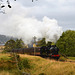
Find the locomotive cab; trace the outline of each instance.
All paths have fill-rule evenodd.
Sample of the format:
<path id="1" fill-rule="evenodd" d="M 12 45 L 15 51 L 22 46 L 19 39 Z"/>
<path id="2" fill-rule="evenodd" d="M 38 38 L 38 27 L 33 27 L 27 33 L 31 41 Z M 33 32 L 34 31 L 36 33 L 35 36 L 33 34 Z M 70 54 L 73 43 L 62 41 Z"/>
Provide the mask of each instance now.
<path id="1" fill-rule="evenodd" d="M 51 55 L 52 58 L 59 59 L 60 56 L 58 52 L 59 52 L 59 48 L 57 47 L 55 46 L 57 45 L 53 45 L 50 49 Z"/>

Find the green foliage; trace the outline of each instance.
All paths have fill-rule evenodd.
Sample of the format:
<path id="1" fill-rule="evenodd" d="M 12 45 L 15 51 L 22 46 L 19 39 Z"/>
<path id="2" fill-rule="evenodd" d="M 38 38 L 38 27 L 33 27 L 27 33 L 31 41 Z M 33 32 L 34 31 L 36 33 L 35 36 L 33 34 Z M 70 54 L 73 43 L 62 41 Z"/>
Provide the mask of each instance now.
<path id="1" fill-rule="evenodd" d="M 49 41 L 48 41 L 46 45 L 47 46 L 51 45 L 53 43 Z"/>
<path id="2" fill-rule="evenodd" d="M 23 48 L 24 46 L 24 41 L 23 43 L 22 39 L 17 39 L 16 42 L 16 48 Z"/>
<path id="3" fill-rule="evenodd" d="M 15 61 L 10 60 L 6 60 L 2 59 L 0 61 L 0 70 L 9 70 L 16 69 L 16 66 Z"/>
<path id="4" fill-rule="evenodd" d="M 63 63 L 55 61 L 50 59 L 51 60 L 47 59 L 47 60 L 40 57 L 33 56 L 35 57 L 27 55 L 22 55 L 22 58 L 20 55 L 21 60 L 20 61 L 27 58 L 27 60 L 30 66 L 30 68 L 24 68 L 20 71 L 17 70 L 19 69 L 15 69 L 16 67 L 16 63 L 15 65 L 12 64 L 12 69 L 8 70 L 4 70 L 6 69 L 2 70 L 2 68 L 0 68 L 0 75 L 23 75 L 23 72 L 30 73 L 30 75 L 62 75 L 60 74 L 65 75 L 75 75 L 75 67 L 74 63 L 70 62 L 65 62 L 67 63 L 61 62 Z M 0 63 L 0 67 L 2 64 L 2 67 L 4 67 L 6 63 L 6 68 L 8 66 L 9 68 L 9 63 L 8 65 L 5 59 L 4 62 L 3 61 L 1 65 Z M 13 68 L 13 66 L 15 66 L 15 68 Z M 15 63 L 14 61 L 11 62 Z M 1 54 L 0 56 L 2 56 Z M 1 60 L 0 62 L 1 64 Z M 6 56 L 7 58 L 7 55 Z"/>
<path id="5" fill-rule="evenodd" d="M 0 59 L 0 70 L 8 70 L 17 69 L 17 67 L 16 62 L 17 64 L 15 57 L 15 55 L 13 54 L 9 57 L 11 58 L 7 60 L 6 61 L 4 57 Z M 21 59 L 19 55 L 16 55 L 18 62 L 18 66 L 20 70 L 26 68 L 26 69 L 30 69 L 30 64 L 28 59 L 27 58 Z"/>
<path id="6" fill-rule="evenodd" d="M 12 39 L 8 40 L 5 44 L 5 47 L 3 52 L 6 53 L 4 52 L 9 52 L 13 49 L 20 48 L 24 48 L 25 46 L 24 45 L 24 41 L 23 43 L 22 39 L 18 39 L 15 41 Z"/>
<path id="7" fill-rule="evenodd" d="M 15 60 L 15 55 L 16 55 L 17 60 L 20 61 L 20 55 L 16 54 L 13 54 L 13 52 L 10 57 L 11 57 L 10 60 L 15 61 L 16 59 Z"/>
<path id="8" fill-rule="evenodd" d="M 37 46 L 46 46 L 46 43 L 45 38 L 43 38 L 36 43 L 38 43 Z"/>
<path id="9" fill-rule="evenodd" d="M 4 50 L 8 52 L 9 52 L 13 49 L 15 48 L 16 44 L 16 42 L 12 39 L 8 40 L 5 44 L 5 46 Z"/>
<path id="10" fill-rule="evenodd" d="M 10 58 L 9 60 L 7 55 L 6 58 L 7 59 L 6 61 L 4 56 L 2 56 L 2 58 L 0 60 L 0 70 L 8 70 L 17 69 L 16 62 L 17 64 L 15 57 L 14 53 L 13 55 L 12 53 L 10 56 Z M 20 61 L 20 57 L 21 56 L 17 55 L 16 56 L 18 61 Z"/>
<path id="11" fill-rule="evenodd" d="M 53 43 L 52 41 L 51 45 L 55 45 L 54 41 Z"/>
<path id="12" fill-rule="evenodd" d="M 24 68 L 30 68 L 29 60 L 25 58 L 26 59 L 22 59 L 22 60 L 18 62 L 18 65 L 20 70 Z"/>
<path id="13" fill-rule="evenodd" d="M 52 44 L 52 42 L 48 41 L 46 44 L 46 40 L 47 39 L 43 38 L 37 42 L 37 46 L 40 46 L 38 47 L 43 46 L 48 46 Z"/>
<path id="14" fill-rule="evenodd" d="M 75 60 L 75 57 L 67 57 L 70 59 Z"/>
<path id="15" fill-rule="evenodd" d="M 66 61 L 67 59 L 65 57 L 61 56 L 59 59 L 59 61 Z"/>
<path id="16" fill-rule="evenodd" d="M 71 30 L 66 30 L 68 31 L 63 32 L 62 36 L 60 38 L 57 42 L 56 44 L 58 48 L 59 48 L 61 53 L 66 55 L 69 56 L 75 56 L 75 31 Z"/>

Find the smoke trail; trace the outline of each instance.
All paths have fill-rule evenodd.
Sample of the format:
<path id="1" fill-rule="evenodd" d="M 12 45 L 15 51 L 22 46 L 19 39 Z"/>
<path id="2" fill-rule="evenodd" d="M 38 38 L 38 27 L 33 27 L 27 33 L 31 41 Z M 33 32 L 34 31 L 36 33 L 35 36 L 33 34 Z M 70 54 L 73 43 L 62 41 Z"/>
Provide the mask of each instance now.
<path id="1" fill-rule="evenodd" d="M 32 17 L 28 17 L 28 14 L 30 10 L 26 8 L 23 8 L 21 5 L 19 9 L 15 8 L 16 9 L 13 8 L 9 10 L 8 8 L 7 10 L 7 14 L 4 15 L 0 14 L 0 18 L 1 16 L 0 21 L 0 33 L 7 35 L 14 36 L 15 37 L 22 38 L 23 39 L 25 43 L 30 43 L 34 36 L 35 36 L 38 38 L 36 39 L 41 38 L 45 37 L 46 38 L 46 42 L 49 41 L 56 42 L 58 40 L 62 33 L 62 28 L 60 27 L 55 19 L 51 19 L 46 16 L 43 17 L 42 21 L 35 19 L 37 18 Z M 17 6 L 18 8 L 18 5 Z"/>

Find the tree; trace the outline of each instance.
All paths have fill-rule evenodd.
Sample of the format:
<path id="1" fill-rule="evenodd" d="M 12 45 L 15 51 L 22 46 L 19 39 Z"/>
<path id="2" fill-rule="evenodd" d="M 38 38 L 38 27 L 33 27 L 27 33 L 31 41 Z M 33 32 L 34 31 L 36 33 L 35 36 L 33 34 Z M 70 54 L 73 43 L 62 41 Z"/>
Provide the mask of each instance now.
<path id="1" fill-rule="evenodd" d="M 5 44 L 5 48 L 3 49 L 9 52 L 13 49 L 15 48 L 16 42 L 12 39 L 8 40 Z"/>
<path id="2" fill-rule="evenodd" d="M 2 0 L 0 0 L 0 8 L 4 8 L 5 6 L 2 2 L 4 1 Z M 6 0 L 7 3 L 9 8 L 11 8 L 10 1 L 8 0 Z M 15 1 L 17 0 L 13 0 Z"/>
<path id="3" fill-rule="evenodd" d="M 22 39 L 17 39 L 16 42 L 16 48 L 24 48 L 24 41 L 23 43 Z"/>
<path id="4" fill-rule="evenodd" d="M 4 8 L 5 6 L 6 5 L 2 4 L 3 0 L 0 0 L 0 8 Z M 6 0 L 7 3 L 9 8 L 11 8 L 10 1 L 8 0 Z M 33 2 L 34 0 L 31 1 Z M 17 0 L 13 0 L 15 1 Z"/>
<path id="5" fill-rule="evenodd" d="M 61 53 L 66 55 L 69 56 L 75 56 L 75 31 L 71 30 L 66 30 L 68 31 L 63 32 L 62 36 L 60 38 L 57 42 L 56 44 L 60 50 Z"/>
<path id="6" fill-rule="evenodd" d="M 5 48 L 3 49 L 7 52 L 9 52 L 13 49 L 20 48 L 24 48 L 25 46 L 24 45 L 24 41 L 23 43 L 22 39 L 18 39 L 15 41 L 12 39 L 8 40 L 5 44 Z"/>
<path id="7" fill-rule="evenodd" d="M 45 38 L 43 38 L 37 42 L 37 46 L 46 46 L 46 43 Z"/>
<path id="8" fill-rule="evenodd" d="M 7 5 L 3 4 L 3 0 L 0 0 L 0 13 L 1 13 L 5 14 L 5 10 L 2 10 L 2 8 L 3 8 Z M 8 7 L 11 8 L 12 6 L 10 4 L 10 0 L 6 0 Z M 34 0 L 31 1 L 33 2 Z M 13 0 L 15 1 L 17 0 Z"/>
<path id="9" fill-rule="evenodd" d="M 52 44 L 52 42 L 48 41 L 46 44 L 46 40 L 47 39 L 43 38 L 37 42 L 37 46 L 48 46 Z"/>
<path id="10" fill-rule="evenodd" d="M 48 41 L 46 45 L 48 46 L 53 44 L 51 43 L 53 42 Z"/>

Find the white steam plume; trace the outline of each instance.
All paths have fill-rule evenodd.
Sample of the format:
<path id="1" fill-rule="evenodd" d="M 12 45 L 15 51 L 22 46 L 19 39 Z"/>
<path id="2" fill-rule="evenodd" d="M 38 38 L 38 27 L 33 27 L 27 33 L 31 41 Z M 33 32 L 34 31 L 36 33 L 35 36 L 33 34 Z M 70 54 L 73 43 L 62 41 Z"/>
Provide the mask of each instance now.
<path id="1" fill-rule="evenodd" d="M 15 37 L 22 38 L 23 39 L 25 43 L 30 43 L 34 36 L 35 36 L 38 38 L 36 39 L 45 37 L 46 39 L 46 41 L 56 42 L 58 40 L 62 33 L 62 28 L 59 26 L 58 25 L 57 21 L 54 19 L 49 19 L 47 16 L 43 17 L 42 21 L 35 19 L 37 18 L 31 17 L 27 17 L 30 10 L 22 7 L 20 5 L 20 8 L 18 9 L 15 8 L 14 10 L 13 8 L 9 10 L 10 9 L 6 9 L 10 11 L 6 12 L 8 13 L 4 15 L 0 14 L 0 33 L 7 35 L 10 35 Z"/>

